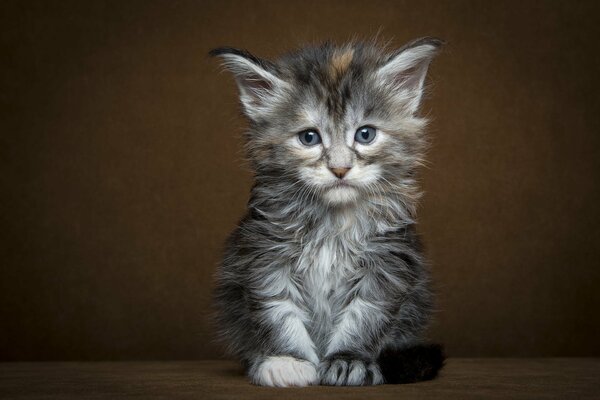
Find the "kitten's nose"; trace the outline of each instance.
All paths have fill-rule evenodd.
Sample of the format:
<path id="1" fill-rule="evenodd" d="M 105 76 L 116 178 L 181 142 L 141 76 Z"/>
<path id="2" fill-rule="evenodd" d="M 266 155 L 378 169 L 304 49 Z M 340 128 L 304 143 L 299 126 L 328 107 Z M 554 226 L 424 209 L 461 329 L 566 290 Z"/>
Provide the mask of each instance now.
<path id="1" fill-rule="evenodd" d="M 330 168 L 330 169 L 333 173 L 335 175 L 340 179 L 342 179 L 348 172 L 351 168 L 349 167 L 338 167 L 334 168 Z"/>

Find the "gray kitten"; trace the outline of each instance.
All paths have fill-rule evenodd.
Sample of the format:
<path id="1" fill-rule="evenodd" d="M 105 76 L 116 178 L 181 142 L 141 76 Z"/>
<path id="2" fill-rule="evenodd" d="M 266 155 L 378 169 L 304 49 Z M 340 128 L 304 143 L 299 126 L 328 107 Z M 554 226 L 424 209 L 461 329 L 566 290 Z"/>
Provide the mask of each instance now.
<path id="1" fill-rule="evenodd" d="M 244 144 L 256 175 L 247 213 L 227 242 L 224 259 L 217 275 L 216 301 L 219 327 L 232 353 L 242 360 L 253 383 L 266 386 L 357 385 L 411 382 L 434 378 L 445 360 L 440 346 L 422 344 L 421 335 L 429 319 L 432 303 L 429 281 L 413 219 L 419 194 L 414 175 L 423 158 L 425 119 L 417 115 L 429 63 L 441 45 L 440 39 L 419 39 L 390 54 L 373 43 L 354 43 L 303 48 L 272 63 L 231 47 L 215 49 L 210 54 L 221 58 L 225 67 L 235 75 L 243 110 L 249 122 Z"/>

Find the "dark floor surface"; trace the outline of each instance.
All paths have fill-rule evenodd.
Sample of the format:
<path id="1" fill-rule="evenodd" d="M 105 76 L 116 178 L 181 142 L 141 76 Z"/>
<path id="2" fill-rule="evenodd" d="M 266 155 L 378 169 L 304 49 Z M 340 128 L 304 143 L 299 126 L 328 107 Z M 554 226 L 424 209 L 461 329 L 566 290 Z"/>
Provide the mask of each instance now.
<path id="1" fill-rule="evenodd" d="M 7 399 L 251 399 L 412 399 L 600 399 L 600 359 L 582 358 L 494 359 L 490 358 L 470 359 L 449 359 L 440 377 L 434 381 L 403 385 L 385 385 L 374 387 L 317 387 L 284 389 L 258 387 L 250 385 L 235 363 L 230 361 L 117 362 L 72 362 L 0 363 L 0 399 Z"/>

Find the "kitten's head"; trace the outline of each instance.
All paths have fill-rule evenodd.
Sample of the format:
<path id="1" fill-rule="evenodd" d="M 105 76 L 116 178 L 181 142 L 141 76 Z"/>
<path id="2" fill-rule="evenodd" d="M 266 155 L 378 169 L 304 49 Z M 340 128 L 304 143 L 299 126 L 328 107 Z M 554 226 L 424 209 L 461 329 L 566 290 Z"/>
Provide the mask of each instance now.
<path id="1" fill-rule="evenodd" d="M 258 179 L 286 184 L 301 194 L 309 192 L 328 205 L 337 206 L 392 193 L 398 193 L 409 198 L 416 195 L 413 179 L 414 170 L 421 160 L 424 142 L 421 131 L 426 121 L 416 115 L 423 95 L 424 82 L 429 63 L 441 44 L 440 40 L 428 38 L 415 41 L 392 53 L 388 53 L 371 43 L 353 43 L 337 46 L 328 43 L 318 47 L 308 47 L 287 55 L 274 62 L 260 59 L 245 51 L 229 48 L 214 49 L 211 54 L 222 58 L 225 67 L 235 75 L 243 110 L 251 124 L 246 136 L 246 146 Z"/>

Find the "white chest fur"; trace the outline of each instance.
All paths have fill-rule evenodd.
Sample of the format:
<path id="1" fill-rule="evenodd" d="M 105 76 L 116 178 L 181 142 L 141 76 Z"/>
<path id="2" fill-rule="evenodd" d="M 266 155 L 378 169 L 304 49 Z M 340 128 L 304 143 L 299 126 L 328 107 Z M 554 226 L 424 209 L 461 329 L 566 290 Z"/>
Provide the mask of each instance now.
<path id="1" fill-rule="evenodd" d="M 355 215 L 347 215 L 333 219 L 326 219 L 319 227 L 304 238 L 301 255 L 298 261 L 297 270 L 298 283 L 302 286 L 303 299 L 309 314 L 308 329 L 318 349 L 323 351 L 326 347 L 337 317 L 342 312 L 344 304 L 347 300 L 353 280 L 359 278 L 361 272 L 358 266 L 360 257 L 364 251 L 365 239 L 369 226 L 365 226 Z"/>

